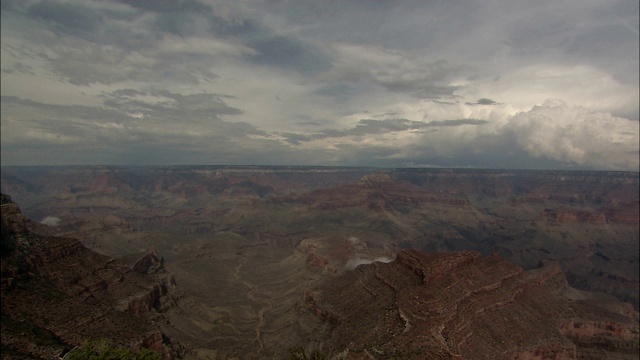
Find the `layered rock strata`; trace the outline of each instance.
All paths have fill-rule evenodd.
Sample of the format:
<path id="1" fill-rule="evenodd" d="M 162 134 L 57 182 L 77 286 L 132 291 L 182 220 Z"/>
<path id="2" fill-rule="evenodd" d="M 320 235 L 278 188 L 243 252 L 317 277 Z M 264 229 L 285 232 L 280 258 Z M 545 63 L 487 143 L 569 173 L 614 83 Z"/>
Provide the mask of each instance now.
<path id="1" fill-rule="evenodd" d="M 527 272 L 495 255 L 484 257 L 474 252 L 444 253 L 427 253 L 403 250 L 392 263 L 376 263 L 361 266 L 315 291 L 308 291 L 303 299 L 312 313 L 330 326 L 331 332 L 325 345 L 337 352 L 347 348 L 351 359 L 384 358 L 425 359 L 514 359 L 553 358 L 557 359 L 598 358 L 632 359 L 638 357 L 638 314 L 630 304 L 570 288 L 558 264 L 545 265 Z"/>
<path id="2" fill-rule="evenodd" d="M 170 300 L 173 282 L 157 282 L 106 256 L 98 254 L 84 247 L 79 241 L 69 238 L 40 236 L 27 230 L 26 221 L 15 203 L 7 196 L 2 194 L 2 260 L 1 264 L 2 292 L 2 358 L 50 358 L 89 339 L 109 338 L 119 344 L 135 347 L 149 346 L 169 357 L 178 354 L 169 341 L 161 336 L 158 328 L 152 324 L 160 315 L 155 311 Z"/>

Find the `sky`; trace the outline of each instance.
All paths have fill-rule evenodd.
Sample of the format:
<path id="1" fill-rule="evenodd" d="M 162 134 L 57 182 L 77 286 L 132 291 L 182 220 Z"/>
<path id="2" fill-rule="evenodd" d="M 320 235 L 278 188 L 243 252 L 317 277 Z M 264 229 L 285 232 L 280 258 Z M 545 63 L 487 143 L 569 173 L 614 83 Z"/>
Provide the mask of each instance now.
<path id="1" fill-rule="evenodd" d="M 443 0 L 439 1 L 305 0 L 237 0 L 1 1 L 1 135 L 0 158 L 2 165 L 297 165 L 400 167 L 443 167 L 529 169 L 639 170 L 639 13 L 637 0 Z"/>

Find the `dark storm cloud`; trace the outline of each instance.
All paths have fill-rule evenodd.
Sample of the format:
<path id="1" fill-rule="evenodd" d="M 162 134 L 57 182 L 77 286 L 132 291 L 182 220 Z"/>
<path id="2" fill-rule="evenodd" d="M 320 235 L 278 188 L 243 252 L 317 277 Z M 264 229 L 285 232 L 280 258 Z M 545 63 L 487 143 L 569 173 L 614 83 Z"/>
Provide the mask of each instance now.
<path id="1" fill-rule="evenodd" d="M 418 131 L 428 128 L 446 126 L 481 125 L 486 123 L 486 121 L 477 119 L 462 119 L 424 122 L 414 121 L 406 119 L 386 119 L 382 120 L 368 119 L 361 119 L 355 127 L 345 130 L 327 130 L 322 133 L 328 137 L 351 136 L 358 136 L 372 134 L 382 134 L 391 132 L 406 131 Z"/>
<path id="2" fill-rule="evenodd" d="M 247 45 L 258 52 L 249 58 L 254 62 L 260 64 L 298 70 L 304 72 L 316 72 L 329 69 L 331 64 L 327 57 L 323 55 L 320 51 L 312 49 L 308 44 L 305 44 L 293 38 L 282 36 L 265 36 L 257 35 L 247 41 Z"/>
<path id="3" fill-rule="evenodd" d="M 426 141 L 421 144 L 417 143 L 411 147 L 410 152 L 419 156 L 407 156 L 405 165 L 416 166 L 461 167 L 500 169 L 498 168 L 520 169 L 589 169 L 588 165 L 576 166 L 576 162 L 564 161 L 547 157 L 535 156 L 518 144 L 517 140 L 505 133 L 496 133 L 477 137 L 470 141 L 459 140 L 454 146 L 445 147 L 441 144 L 433 145 Z"/>
<path id="4" fill-rule="evenodd" d="M 27 15 L 55 24 L 56 28 L 64 32 L 72 34 L 85 33 L 90 33 L 96 30 L 102 22 L 102 16 L 93 9 L 86 7 L 81 4 L 75 4 L 52 1 L 38 2 L 29 7 L 27 11 Z"/>
<path id="5" fill-rule="evenodd" d="M 106 109 L 101 107 L 93 107 L 78 105 L 56 105 L 43 103 L 27 99 L 24 99 L 13 96 L 1 96 L 1 102 L 3 109 L 10 109 L 16 107 L 28 108 L 40 111 L 44 114 L 50 114 L 51 117 L 67 115 L 71 118 L 90 118 L 98 121 L 107 120 L 112 121 L 121 118 L 121 114 L 110 109 Z M 32 119 L 36 121 L 46 121 L 46 119 Z"/>
<path id="6" fill-rule="evenodd" d="M 383 120 L 365 119 L 361 119 L 356 126 L 350 129 L 342 130 L 327 130 L 322 133 L 322 136 L 327 137 L 361 136 L 371 134 L 382 134 L 392 132 L 411 130 L 417 130 L 423 127 L 423 123 L 418 122 L 405 119 L 387 119 Z"/>
<path id="7" fill-rule="evenodd" d="M 394 65 L 372 71 L 375 81 L 389 90 L 395 92 L 408 93 L 418 98 L 427 99 L 436 99 L 453 95 L 459 87 L 447 84 L 447 77 L 459 70 L 452 66 L 445 61 L 439 61 L 434 63 L 419 65 L 417 64 L 410 68 Z"/>
<path id="8" fill-rule="evenodd" d="M 442 59 L 431 61 L 422 57 L 400 51 L 372 46 L 345 44 L 335 46 L 335 58 L 330 74 L 332 78 L 339 83 L 356 84 L 370 89 L 370 83 L 376 84 L 393 93 L 408 94 L 420 99 L 433 99 L 450 98 L 461 86 L 452 83 L 455 78 L 463 75 L 464 69 L 458 65 Z"/>
<path id="9" fill-rule="evenodd" d="M 418 98 L 423 99 L 435 99 L 443 97 L 452 96 L 457 89 L 460 89 L 456 86 L 445 86 L 431 83 L 426 81 L 422 82 L 415 81 L 394 80 L 390 81 L 382 81 L 379 83 L 389 90 L 395 92 L 409 93 Z"/>
<path id="10" fill-rule="evenodd" d="M 576 36 L 567 47 L 567 51 L 591 60 L 603 68 L 609 69 L 617 80 L 626 83 L 638 83 L 638 76 L 629 76 L 640 68 L 640 63 L 638 60 L 638 46 L 621 46 L 622 42 L 631 43 L 638 41 L 638 35 L 625 26 L 619 23 L 615 25 L 604 25 L 587 33 Z M 604 53 L 611 54 L 615 53 L 622 55 L 615 57 L 605 57 L 601 55 Z M 636 24 L 636 32 L 639 26 Z M 611 39 L 617 39 L 617 41 L 611 41 Z"/>
<path id="11" fill-rule="evenodd" d="M 238 18 L 228 19 L 218 13 L 215 8 L 208 4 L 197 1 L 175 1 L 171 0 L 161 1 L 133 1 L 122 0 L 120 1 L 146 13 L 155 14 L 153 23 L 159 31 L 184 37 L 189 36 L 207 36 L 211 35 L 222 36 L 238 36 L 258 34 L 269 31 L 253 19 L 247 18 Z"/>
<path id="12" fill-rule="evenodd" d="M 490 99 L 484 98 L 482 98 L 478 100 L 478 104 L 483 105 L 494 105 L 498 104 L 498 103 Z"/>
<path id="13" fill-rule="evenodd" d="M 6 0 L 0 2 L 0 10 L 5 11 L 11 11 L 15 10 L 18 6 L 18 1 L 14 0 Z"/>
<path id="14" fill-rule="evenodd" d="M 120 98 L 130 97 L 137 96 L 143 96 L 148 94 L 148 92 L 135 89 L 132 89 L 127 88 L 123 89 L 118 89 L 114 91 L 113 91 L 109 94 L 111 97 Z"/>
<path id="15" fill-rule="evenodd" d="M 15 63 L 10 65 L 2 68 L 2 71 L 9 74 L 16 72 L 24 73 L 27 74 L 35 75 L 33 71 L 33 67 L 27 64 L 21 62 L 17 62 Z"/>
<path id="16" fill-rule="evenodd" d="M 283 133 L 282 135 L 285 139 L 285 141 L 291 144 L 295 145 L 299 145 L 303 142 L 307 142 L 312 140 L 312 138 L 308 136 L 302 134 L 290 133 L 286 132 L 288 133 Z"/>
<path id="17" fill-rule="evenodd" d="M 31 56 L 37 56 L 50 63 L 56 73 L 75 85 L 87 85 L 95 83 L 110 84 L 129 80 L 146 81 L 170 81 L 176 83 L 196 84 L 209 81 L 217 76 L 209 69 L 219 56 L 206 41 L 214 39 L 225 42 L 227 47 L 237 47 L 239 53 L 231 53 L 227 56 L 238 56 L 250 63 L 309 73 L 327 70 L 331 64 L 329 59 L 320 48 L 292 36 L 277 34 L 254 19 L 238 17 L 229 18 L 219 15 L 214 7 L 197 1 L 122 1 L 117 9 L 113 3 L 85 3 L 42 1 L 17 11 L 39 22 L 53 32 L 71 36 L 63 39 L 53 51 L 47 53 L 31 51 Z M 178 39 L 186 41 L 185 49 L 175 44 Z M 171 43 L 174 49 L 169 52 L 166 46 Z"/>
<path id="18" fill-rule="evenodd" d="M 342 144 L 335 146 L 349 155 L 341 161 L 356 165 L 365 162 L 373 166 L 388 167 L 453 167 L 531 169 L 574 169 L 576 165 L 546 158 L 536 158 L 514 146 L 510 139 L 498 136 L 482 140 L 483 144 L 462 142 L 455 148 L 444 150 L 434 145 L 415 143 L 402 149 L 388 146 L 371 146 L 364 147 L 357 144 Z M 484 151 L 477 151 L 481 145 Z"/>
<path id="19" fill-rule="evenodd" d="M 580 0 L 535 2 L 521 0 L 491 2 L 315 0 L 277 1 L 159 0 L 85 1 L 77 0 L 23 1 L 2 0 L 2 161 L 41 163 L 52 161 L 78 163 L 112 163 L 156 161 L 167 163 L 275 163 L 316 164 L 520 167 L 565 167 L 637 169 L 637 121 L 629 124 L 626 119 L 638 119 L 638 2 L 623 0 L 584 3 Z M 562 99 L 566 105 L 559 105 L 548 99 Z"/>
<path id="20" fill-rule="evenodd" d="M 207 69 L 210 65 L 208 57 L 203 54 L 194 54 L 187 51 L 168 52 L 162 47 L 165 43 L 164 37 L 153 30 L 141 12 L 134 9 L 108 2 L 96 3 L 44 1 L 34 3 L 27 8 L 14 7 L 16 20 L 23 16 L 35 20 L 32 27 L 26 29 L 25 35 L 34 41 L 35 47 L 27 42 L 14 45 L 14 53 L 18 52 L 28 57 L 48 63 L 54 73 L 73 84 L 80 85 L 87 85 L 96 83 L 109 84 L 125 81 L 173 81 L 177 83 L 198 83 L 216 76 Z M 61 35 L 52 40 L 47 30 Z M 47 41 L 56 41 L 56 47 L 49 47 Z M 42 47 L 48 47 L 48 51 L 42 51 Z"/>
<path id="21" fill-rule="evenodd" d="M 209 12 L 213 9 L 208 5 L 198 1 L 192 0 L 117 0 L 120 2 L 142 10 L 163 13 L 170 13 L 193 12 L 197 13 L 202 12 Z"/>
<path id="22" fill-rule="evenodd" d="M 366 161 L 375 166 L 387 166 L 392 163 L 389 159 L 398 154 L 403 150 L 394 147 L 375 145 L 364 147 L 354 144 L 337 144 L 336 148 L 349 155 L 343 159 L 352 164 L 357 164 Z"/>
<path id="23" fill-rule="evenodd" d="M 194 1 L 181 3 L 170 1 L 166 5 L 156 4 L 151 0 L 151 6 L 141 6 L 135 1 L 130 1 L 131 5 L 149 12 L 156 14 L 153 23 L 159 31 L 184 37 L 189 36 L 199 36 L 204 37 L 212 35 L 225 37 L 232 36 L 250 36 L 262 33 L 269 31 L 252 19 L 246 18 L 242 19 L 228 19 L 217 14 L 215 9 L 208 5 Z"/>
<path id="24" fill-rule="evenodd" d="M 452 126 L 475 125 L 482 125 L 487 123 L 487 120 L 473 119 L 454 119 L 456 120 L 451 120 L 433 121 L 425 124 L 425 127 L 446 126 Z"/>
<path id="25" fill-rule="evenodd" d="M 484 125 L 488 121 L 476 119 L 461 119 L 425 122 L 414 121 L 406 119 L 386 119 L 382 120 L 370 119 L 362 119 L 352 128 L 342 130 L 332 129 L 325 130 L 315 134 L 307 135 L 291 133 L 286 133 L 280 134 L 290 143 L 296 145 L 313 140 L 333 138 L 339 138 L 351 136 L 359 137 L 369 135 L 378 135 L 391 133 L 408 131 L 415 132 L 427 132 L 436 131 L 436 127 L 451 127 L 469 125 Z"/>
<path id="26" fill-rule="evenodd" d="M 418 134 L 419 140 L 406 145 L 401 148 L 390 146 L 375 145 L 370 147 L 355 143 L 335 145 L 338 149 L 348 150 L 350 162 L 367 161 L 373 165 L 387 167 L 463 167 L 529 169 L 576 169 L 576 164 L 569 161 L 562 161 L 545 157 L 534 156 L 528 151 L 520 146 L 514 138 L 505 133 L 491 133 L 470 138 L 458 138 L 452 141 L 446 140 L 452 138 L 448 135 L 442 133 L 452 128 L 445 128 L 435 133 L 424 132 Z"/>
<path id="27" fill-rule="evenodd" d="M 470 105 L 496 105 L 500 104 L 495 101 L 487 98 L 481 98 L 476 101 L 478 102 L 468 102 L 465 104 Z"/>
<path id="28" fill-rule="evenodd" d="M 133 1 L 123 1 L 126 3 L 137 8 L 157 13 L 155 23 L 161 31 L 170 33 L 180 36 L 203 36 L 214 35 L 226 38 L 233 36 L 235 41 L 239 41 L 244 45 L 255 50 L 254 54 L 248 55 L 247 59 L 255 63 L 271 66 L 297 70 L 305 72 L 329 69 L 330 62 L 326 56 L 318 49 L 293 37 L 273 34 L 271 30 L 252 19 L 237 19 L 229 20 L 216 14 L 214 7 L 195 1 L 145 1 L 141 2 Z"/>
<path id="29" fill-rule="evenodd" d="M 348 104 L 350 100 L 362 93 L 361 86 L 354 85 L 353 82 L 345 83 L 345 79 L 339 79 L 340 83 L 332 83 L 328 85 L 322 85 L 318 88 L 314 90 L 314 94 L 325 97 L 329 97 L 340 103 L 344 104 Z"/>

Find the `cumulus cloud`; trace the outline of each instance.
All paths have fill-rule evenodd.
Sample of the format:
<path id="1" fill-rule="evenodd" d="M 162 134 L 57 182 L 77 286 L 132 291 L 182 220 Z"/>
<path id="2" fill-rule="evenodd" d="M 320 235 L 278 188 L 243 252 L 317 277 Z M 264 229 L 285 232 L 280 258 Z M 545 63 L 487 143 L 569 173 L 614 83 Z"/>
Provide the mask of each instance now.
<path id="1" fill-rule="evenodd" d="M 571 106 L 560 100 L 549 100 L 540 106 L 536 106 L 529 111 L 516 114 L 504 128 L 505 136 L 513 136 L 516 140 L 518 145 L 533 157 L 545 157 L 556 160 L 593 168 L 616 169 L 638 169 L 638 153 L 640 136 L 638 122 L 618 117 L 605 113 L 589 111 L 583 107 Z"/>
<path id="2" fill-rule="evenodd" d="M 99 26 L 103 19 L 98 13 L 89 7 L 82 4 L 51 1 L 45 2 L 36 2 L 30 5 L 26 12 L 29 16 L 43 20 L 52 24 L 56 30 L 77 35 L 91 33 Z"/>
<path id="3" fill-rule="evenodd" d="M 428 122 L 403 119 L 362 119 L 351 128 L 303 134 L 289 133 L 283 134 L 284 140 L 299 148 L 312 148 L 332 152 L 343 161 L 366 161 L 381 166 L 417 166 L 421 164 L 437 166 L 467 166 L 521 168 L 539 168 L 633 170 L 638 169 L 638 122 L 603 112 L 593 111 L 558 100 L 550 100 L 527 111 L 511 114 L 511 107 L 493 104 L 491 112 L 484 113 L 484 119 L 462 119 L 436 120 Z M 461 105 L 469 107 L 469 111 L 477 111 L 477 105 Z"/>
<path id="4" fill-rule="evenodd" d="M 298 70 L 302 72 L 313 73 L 324 71 L 329 69 L 331 65 L 329 60 L 320 49 L 314 49 L 311 44 L 306 44 L 298 39 L 279 35 L 272 35 L 270 36 L 255 36 L 250 38 L 247 45 L 256 51 L 248 58 L 257 63 L 261 64 Z"/>
<path id="5" fill-rule="evenodd" d="M 607 112 L 632 119 L 638 119 L 638 99 L 640 95 L 638 85 L 632 85 L 618 80 L 605 70 L 591 66 L 557 63 L 547 63 L 527 64 L 512 70 L 506 71 L 497 78 L 487 81 L 477 82 L 470 84 L 459 94 L 471 96 L 486 94 L 499 99 L 501 103 L 509 104 L 519 111 L 527 111 L 534 105 L 539 105 L 550 99 L 561 99 L 567 103 L 578 104 L 592 111 Z"/>

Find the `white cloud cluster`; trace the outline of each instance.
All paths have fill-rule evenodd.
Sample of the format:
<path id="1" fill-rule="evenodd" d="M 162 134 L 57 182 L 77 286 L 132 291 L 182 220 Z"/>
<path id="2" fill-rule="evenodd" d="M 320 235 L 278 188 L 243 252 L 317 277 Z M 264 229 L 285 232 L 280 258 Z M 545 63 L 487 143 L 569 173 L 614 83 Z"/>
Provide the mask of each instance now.
<path id="1" fill-rule="evenodd" d="M 638 109 L 639 87 L 634 84 L 624 83 L 605 71 L 591 66 L 548 63 L 539 63 L 524 66 L 505 72 L 491 81 L 475 82 L 463 90 L 459 94 L 466 97 L 478 97 L 485 96 L 498 99 L 502 102 L 509 104 L 519 111 L 527 111 L 534 105 L 539 105 L 550 99 L 561 99 L 568 103 L 578 104 L 587 109 L 600 112 L 608 112 L 638 120 Z"/>
<path id="2" fill-rule="evenodd" d="M 536 106 L 529 111 L 516 114 L 504 128 L 505 135 L 514 138 L 519 146 L 534 157 L 544 157 L 581 166 L 605 169 L 638 169 L 640 141 L 639 126 L 638 122 L 614 116 L 608 113 L 594 112 L 578 106 L 571 106 L 560 100 L 548 100 L 540 106 Z"/>

